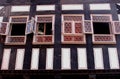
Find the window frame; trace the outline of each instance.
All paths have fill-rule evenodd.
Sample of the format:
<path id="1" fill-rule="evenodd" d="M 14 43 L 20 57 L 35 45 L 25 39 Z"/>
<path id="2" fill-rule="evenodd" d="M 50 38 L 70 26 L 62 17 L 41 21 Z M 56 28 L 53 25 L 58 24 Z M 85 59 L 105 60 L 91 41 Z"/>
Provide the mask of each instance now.
<path id="1" fill-rule="evenodd" d="M 89 15 L 91 16 L 92 26 L 93 24 L 93 22 L 99 22 L 103 23 L 101 22 L 106 23 L 104 22 L 109 23 L 109 28 L 110 34 L 94 34 L 94 26 L 93 29 L 92 40 L 93 44 L 116 44 L 116 39 L 115 38 L 113 24 L 112 15 L 110 14 L 93 14 Z M 103 18 L 98 19 L 98 21 L 96 21 L 92 18 L 96 16 L 107 17 L 106 20 L 102 20 Z M 108 38 L 110 39 L 107 39 Z M 102 40 L 101 41 L 101 39 L 102 39 Z"/>
<path id="2" fill-rule="evenodd" d="M 29 21 L 29 16 L 10 16 L 9 21 L 9 27 L 7 31 L 8 32 L 6 37 L 5 44 L 8 45 L 24 45 L 26 42 L 26 34 L 25 34 L 27 29 L 26 25 L 27 26 L 28 19 Z M 12 24 L 26 24 L 25 28 L 25 32 L 24 35 L 11 35 L 12 28 Z M 22 42 L 10 42 L 9 39 L 14 38 L 12 39 L 16 38 L 18 38 L 16 37 L 23 38 L 24 41 Z M 22 22 L 16 21 L 18 22 L 11 22 L 13 21 L 11 20 L 15 18 L 26 18 L 26 22 Z"/>
<path id="3" fill-rule="evenodd" d="M 61 20 L 62 24 L 61 22 L 62 26 L 61 35 L 62 39 L 61 37 L 62 44 L 86 44 L 86 40 L 84 30 L 85 26 L 84 28 L 84 14 L 63 14 L 62 17 L 62 22 Z M 82 36 L 83 40 L 84 41 L 64 41 L 64 35 L 68 35 L 77 36 Z M 82 19 L 79 21 L 75 21 L 71 20 L 73 21 L 68 21 L 64 20 L 65 15 L 66 16 L 81 16 Z M 65 29 L 64 26 L 65 28 L 64 23 L 67 22 L 71 22 L 72 24 L 72 30 L 71 28 L 72 32 L 70 33 L 65 33 L 64 30 Z M 82 25 L 82 33 L 75 33 L 75 23 L 81 23 Z M 74 27 L 73 28 L 73 26 L 74 26 Z"/>
<path id="4" fill-rule="evenodd" d="M 33 40 L 33 44 L 54 44 L 54 31 L 55 19 L 55 15 L 36 15 L 35 18 L 36 24 L 35 22 L 35 27 Z M 38 21 L 38 17 L 51 17 L 52 19 L 51 24 L 52 22 L 52 35 L 39 35 L 38 32 L 38 27 L 39 27 L 38 23 L 45 23 L 47 22 L 42 22 Z M 36 36 L 44 37 L 47 36 L 52 36 L 52 42 L 37 42 L 36 40 Z M 49 23 L 48 21 L 47 23 Z"/>

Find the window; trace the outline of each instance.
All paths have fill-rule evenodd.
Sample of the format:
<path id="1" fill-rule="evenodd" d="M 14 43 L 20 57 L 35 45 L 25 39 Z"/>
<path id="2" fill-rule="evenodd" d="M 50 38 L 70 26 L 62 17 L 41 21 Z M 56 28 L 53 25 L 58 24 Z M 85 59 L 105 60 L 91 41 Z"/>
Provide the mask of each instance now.
<path id="1" fill-rule="evenodd" d="M 14 36 L 25 35 L 25 32 L 26 24 L 11 24 L 11 36 Z M 19 30 L 18 31 L 18 29 L 19 29 Z"/>
<path id="2" fill-rule="evenodd" d="M 38 26 L 38 34 L 41 35 L 52 35 L 52 23 L 39 23 Z"/>
<path id="3" fill-rule="evenodd" d="M 93 43 L 96 44 L 115 44 L 116 43 L 114 34 L 113 33 L 113 28 L 112 19 L 111 15 L 99 14 L 92 14 L 91 16 L 93 27 L 93 33 L 94 31 L 93 38 Z"/>
<path id="4" fill-rule="evenodd" d="M 10 45 L 16 44 L 14 45 L 18 44 L 17 45 L 25 44 L 26 40 L 25 31 L 26 33 L 26 24 L 28 20 L 28 17 L 26 16 L 13 16 L 15 17 L 10 17 L 9 25 L 8 34 L 6 38 L 6 44 L 12 44 Z"/>
<path id="5" fill-rule="evenodd" d="M 53 32 L 54 28 L 54 15 L 37 15 L 36 18 L 36 22 L 37 20 L 36 25 L 35 34 L 34 35 L 33 44 L 53 44 L 54 42 L 54 30 Z"/>
<path id="6" fill-rule="evenodd" d="M 83 30 L 83 15 L 63 15 L 62 18 L 62 23 L 63 21 L 62 26 L 62 43 L 65 44 L 63 43 L 68 44 L 72 44 L 70 43 L 77 44 L 85 44 L 85 36 Z"/>
<path id="7" fill-rule="evenodd" d="M 93 22 L 94 35 L 95 34 L 110 34 L 111 33 L 110 30 L 110 25 L 111 27 L 110 23 L 102 22 Z"/>

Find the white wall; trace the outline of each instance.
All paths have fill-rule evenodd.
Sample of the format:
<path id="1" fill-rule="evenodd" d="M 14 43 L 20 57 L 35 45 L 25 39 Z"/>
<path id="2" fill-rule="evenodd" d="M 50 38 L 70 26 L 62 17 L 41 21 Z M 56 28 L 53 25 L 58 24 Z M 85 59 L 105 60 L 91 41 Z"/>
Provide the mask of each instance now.
<path id="1" fill-rule="evenodd" d="M 95 69 L 104 69 L 103 56 L 102 48 L 94 48 L 94 59 L 95 65 Z"/>
<path id="2" fill-rule="evenodd" d="M 70 60 L 71 59 L 70 56 L 70 48 L 62 48 L 61 60 L 62 64 L 61 62 L 62 67 L 61 65 L 62 69 L 71 69 L 71 65 Z"/>
<path id="3" fill-rule="evenodd" d="M 39 60 L 39 48 L 34 48 L 33 47 L 32 52 L 31 65 L 31 70 L 38 70 Z"/>
<path id="4" fill-rule="evenodd" d="M 63 4 L 62 6 L 62 10 L 83 10 L 83 4 Z"/>
<path id="5" fill-rule="evenodd" d="M 51 10 L 55 10 L 55 5 L 37 5 L 36 11 L 42 11 Z"/>
<path id="6" fill-rule="evenodd" d="M 90 4 L 90 10 L 110 10 L 111 8 L 110 9 L 110 4 L 106 3 L 102 3 L 104 4 Z"/>
<path id="7" fill-rule="evenodd" d="M 23 68 L 23 64 L 25 51 L 24 49 L 17 49 L 16 62 L 15 66 L 15 70 L 22 70 Z"/>
<path id="8" fill-rule="evenodd" d="M 11 11 L 12 12 L 29 12 L 30 10 L 30 6 L 24 5 L 22 6 L 12 6 Z"/>
<path id="9" fill-rule="evenodd" d="M 109 60 L 111 70 L 112 69 L 119 69 L 119 65 L 118 56 L 117 49 L 115 48 L 108 48 Z"/>
<path id="10" fill-rule="evenodd" d="M 53 48 L 47 48 L 46 57 L 46 69 L 53 69 L 53 66 L 54 54 Z"/>
<path id="11" fill-rule="evenodd" d="M 79 48 L 77 49 L 78 59 L 78 69 L 87 69 L 87 61 L 86 48 Z"/>
<path id="12" fill-rule="evenodd" d="M 2 62 L 1 70 L 8 70 L 10 57 L 11 51 L 11 49 L 4 49 L 3 55 Z"/>

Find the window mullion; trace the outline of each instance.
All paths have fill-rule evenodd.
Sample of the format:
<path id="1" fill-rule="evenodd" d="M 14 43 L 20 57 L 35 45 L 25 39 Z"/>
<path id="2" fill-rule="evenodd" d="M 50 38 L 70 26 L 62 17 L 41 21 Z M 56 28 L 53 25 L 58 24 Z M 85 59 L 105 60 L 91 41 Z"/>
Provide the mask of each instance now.
<path id="1" fill-rule="evenodd" d="M 75 34 L 75 23 L 76 22 L 72 21 L 72 33 Z"/>

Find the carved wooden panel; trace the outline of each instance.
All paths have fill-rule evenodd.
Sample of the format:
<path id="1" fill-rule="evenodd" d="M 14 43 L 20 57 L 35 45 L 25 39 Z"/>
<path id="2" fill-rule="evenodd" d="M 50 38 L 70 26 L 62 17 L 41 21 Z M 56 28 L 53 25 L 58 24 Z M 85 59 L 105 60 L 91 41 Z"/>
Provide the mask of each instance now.
<path id="1" fill-rule="evenodd" d="M 84 37 L 82 36 L 74 36 L 73 39 L 74 37 L 74 41 L 84 41 Z"/>
<path id="2" fill-rule="evenodd" d="M 1 23 L 0 24 L 0 34 L 2 35 L 6 35 L 7 27 L 8 23 L 3 22 Z"/>
<path id="3" fill-rule="evenodd" d="M 27 22 L 27 17 L 11 17 L 11 22 L 15 23 L 16 22 L 22 23 L 20 22 L 25 23 Z"/>
<path id="4" fill-rule="evenodd" d="M 77 16 L 64 16 L 64 21 L 82 21 L 82 16 L 79 16 L 75 15 Z"/>
<path id="5" fill-rule="evenodd" d="M 114 24 L 114 28 L 115 34 L 120 34 L 120 21 L 114 21 L 113 24 Z"/>
<path id="6" fill-rule="evenodd" d="M 103 15 L 93 15 L 92 18 L 93 21 L 100 22 L 110 22 L 111 21 L 111 17 L 106 15 L 107 16 Z"/>
<path id="7" fill-rule="evenodd" d="M 70 22 L 64 22 L 64 33 L 72 33 L 72 23 Z"/>
<path id="8" fill-rule="evenodd" d="M 6 44 L 25 44 L 26 40 L 26 37 L 24 36 L 7 36 L 6 40 Z"/>
<path id="9" fill-rule="evenodd" d="M 49 43 L 53 43 L 53 36 L 51 35 L 36 35 L 35 37 L 35 41 L 34 39 L 33 43 L 38 44 L 44 44 Z"/>
<path id="10" fill-rule="evenodd" d="M 84 32 L 87 33 L 93 33 L 91 22 L 90 20 L 85 20 L 84 23 Z"/>
<path id="11" fill-rule="evenodd" d="M 99 35 L 97 34 L 93 36 L 94 43 L 109 43 L 107 44 L 115 43 L 115 39 L 114 35 Z"/>
<path id="12" fill-rule="evenodd" d="M 75 23 L 75 33 L 82 33 L 83 32 L 82 27 L 82 23 Z"/>
<path id="13" fill-rule="evenodd" d="M 72 34 L 74 35 L 66 34 L 63 36 L 63 43 L 69 43 L 80 44 L 84 44 L 85 43 L 85 39 L 84 35 L 80 35 Z"/>
<path id="14" fill-rule="evenodd" d="M 48 16 L 42 17 L 43 16 L 38 16 L 37 19 L 38 22 L 52 22 L 52 16 Z"/>
<path id="15" fill-rule="evenodd" d="M 72 41 L 73 39 L 74 38 L 70 35 L 66 35 L 65 37 L 64 35 L 64 41 Z"/>

